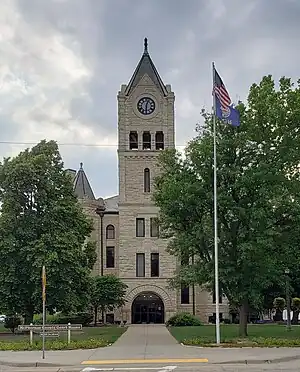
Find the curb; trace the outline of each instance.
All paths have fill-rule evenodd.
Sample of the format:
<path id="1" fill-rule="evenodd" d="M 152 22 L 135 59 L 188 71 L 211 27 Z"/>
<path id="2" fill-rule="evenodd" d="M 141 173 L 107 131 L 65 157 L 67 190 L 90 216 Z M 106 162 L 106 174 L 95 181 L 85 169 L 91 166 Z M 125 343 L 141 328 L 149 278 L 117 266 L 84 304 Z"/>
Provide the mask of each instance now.
<path id="1" fill-rule="evenodd" d="M 41 362 L 12 362 L 0 361 L 0 366 L 17 367 L 35 367 L 33 368 L 40 367 L 55 367 L 59 368 L 58 371 L 62 368 L 68 367 L 76 367 L 71 365 L 53 363 Z"/>
<path id="2" fill-rule="evenodd" d="M 218 362 L 208 363 L 211 364 L 217 365 L 244 364 L 266 364 L 283 363 L 298 360 L 300 360 L 300 354 L 294 356 L 286 357 L 271 359 L 259 359 L 261 360 L 251 359 L 240 360 L 230 361 Z M 215 350 L 221 349 L 224 350 L 245 349 L 251 349 L 254 347 L 242 347 L 230 348 L 218 347 L 214 347 Z M 206 347 L 190 345 L 186 345 L 182 343 L 180 343 L 180 345 L 188 348 L 192 348 L 205 349 Z"/>
<path id="3" fill-rule="evenodd" d="M 285 357 L 274 359 L 257 360 L 253 359 L 246 360 L 232 361 L 221 362 L 211 363 L 215 365 L 220 364 L 225 365 L 240 364 L 244 364 L 248 365 L 249 364 L 253 365 L 258 364 L 269 364 L 284 363 L 297 360 L 300 360 L 300 355 L 296 355 L 298 356 Z"/>

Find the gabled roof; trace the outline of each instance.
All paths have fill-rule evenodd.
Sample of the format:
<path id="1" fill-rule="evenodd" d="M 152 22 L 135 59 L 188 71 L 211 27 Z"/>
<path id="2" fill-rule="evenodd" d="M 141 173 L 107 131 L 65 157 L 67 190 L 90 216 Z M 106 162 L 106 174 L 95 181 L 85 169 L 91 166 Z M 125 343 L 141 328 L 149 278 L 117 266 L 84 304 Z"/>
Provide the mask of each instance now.
<path id="1" fill-rule="evenodd" d="M 78 198 L 81 199 L 88 199 L 95 200 L 95 197 L 93 191 L 86 175 L 83 169 L 83 163 L 80 163 L 80 168 L 77 173 L 74 179 L 74 191 Z"/>
<path id="2" fill-rule="evenodd" d="M 167 95 L 167 91 L 165 86 L 148 52 L 148 46 L 147 37 L 144 40 L 144 52 L 139 63 L 136 68 L 134 73 L 125 91 L 125 95 L 129 95 L 132 91 L 138 84 L 139 82 L 146 73 L 149 76 L 155 85 L 161 92 L 165 96 Z"/>
<path id="3" fill-rule="evenodd" d="M 119 195 L 115 195 L 117 196 L 114 196 L 104 199 L 104 204 L 106 208 L 107 211 L 112 212 L 118 212 L 119 208 L 118 206 L 119 200 Z"/>

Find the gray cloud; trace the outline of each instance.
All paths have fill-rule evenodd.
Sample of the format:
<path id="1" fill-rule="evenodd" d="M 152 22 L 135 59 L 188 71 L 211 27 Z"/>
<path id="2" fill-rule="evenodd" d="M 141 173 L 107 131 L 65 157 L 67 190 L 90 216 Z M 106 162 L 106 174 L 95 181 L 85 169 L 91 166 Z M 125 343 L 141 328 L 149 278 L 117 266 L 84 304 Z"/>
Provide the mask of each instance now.
<path id="1" fill-rule="evenodd" d="M 66 166 L 76 168 L 82 160 L 97 195 L 108 196 L 117 192 L 117 111 L 116 96 L 121 84 L 128 82 L 141 56 L 144 36 L 148 36 L 150 53 L 165 83 L 171 83 L 176 95 L 176 136 L 178 145 L 182 145 L 193 136 L 195 123 L 200 120 L 199 112 L 204 105 L 208 109 L 211 105 L 211 62 L 214 61 L 234 100 L 245 98 L 250 85 L 269 72 L 276 78 L 285 75 L 297 80 L 299 55 L 298 51 L 300 2 L 291 0 L 252 0 L 245 2 L 238 0 L 163 0 L 47 0 L 2 0 L 0 6 L 0 124 L 3 141 L 33 142 L 46 138 L 74 146 L 61 145 L 61 150 Z M 1 156 L 15 154 L 25 147 L 20 145 L 0 145 Z M 79 143 L 99 146 L 75 146 Z"/>

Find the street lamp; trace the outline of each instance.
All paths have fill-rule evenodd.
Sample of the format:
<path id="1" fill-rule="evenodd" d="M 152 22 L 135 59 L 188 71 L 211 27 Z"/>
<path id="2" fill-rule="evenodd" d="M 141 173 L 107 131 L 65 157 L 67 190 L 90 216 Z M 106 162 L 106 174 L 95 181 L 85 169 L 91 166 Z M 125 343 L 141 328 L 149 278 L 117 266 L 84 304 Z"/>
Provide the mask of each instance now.
<path id="1" fill-rule="evenodd" d="M 289 269 L 285 269 L 286 283 L 286 295 L 287 313 L 287 330 L 290 331 L 291 329 L 291 310 L 290 293 L 290 288 L 289 277 L 290 271 Z"/>
<path id="2" fill-rule="evenodd" d="M 103 250 L 104 252 L 103 245 L 103 219 L 105 212 L 106 207 L 105 209 L 104 202 L 103 204 L 97 207 L 95 211 L 96 213 L 100 218 L 100 270 L 101 276 L 103 276 L 104 268 L 104 263 Z"/>

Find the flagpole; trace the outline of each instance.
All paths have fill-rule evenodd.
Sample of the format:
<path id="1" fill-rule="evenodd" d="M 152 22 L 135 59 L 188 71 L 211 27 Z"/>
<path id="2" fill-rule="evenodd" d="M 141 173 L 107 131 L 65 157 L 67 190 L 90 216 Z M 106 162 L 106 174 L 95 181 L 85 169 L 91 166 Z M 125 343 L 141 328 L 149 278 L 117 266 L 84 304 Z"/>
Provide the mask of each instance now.
<path id="1" fill-rule="evenodd" d="M 44 265 L 42 268 L 42 294 L 43 306 L 42 325 L 42 359 L 45 359 L 45 331 L 46 313 L 46 270 Z"/>
<path id="2" fill-rule="evenodd" d="M 213 151 L 214 173 L 214 244 L 215 278 L 215 295 L 216 317 L 216 343 L 220 345 L 220 328 L 219 307 L 219 280 L 218 257 L 218 228 L 217 221 L 218 223 L 217 216 L 217 161 L 216 138 L 216 97 L 214 92 L 213 97 Z M 213 88 L 215 81 L 215 67 L 213 61 L 212 65 L 213 81 Z"/>

